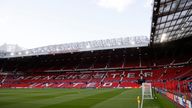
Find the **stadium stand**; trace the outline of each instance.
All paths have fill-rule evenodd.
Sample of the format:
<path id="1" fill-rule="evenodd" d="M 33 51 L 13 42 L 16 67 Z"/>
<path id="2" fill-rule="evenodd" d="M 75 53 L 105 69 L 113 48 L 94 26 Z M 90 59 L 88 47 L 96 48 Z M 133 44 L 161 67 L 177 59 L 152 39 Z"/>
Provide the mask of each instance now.
<path id="1" fill-rule="evenodd" d="M 143 45 L 149 42 L 146 37 L 140 37 L 134 38 L 137 44 L 132 47 L 125 47 L 126 45 L 130 45 L 132 38 L 123 38 L 107 40 L 102 40 L 90 42 L 86 42 L 51 46 L 27 50 L 30 55 L 25 55 L 25 51 L 19 53 L 24 55 L 17 55 L 18 53 L 14 56 L 9 55 L 5 57 L 0 58 L 0 88 L 140 88 L 142 82 L 147 82 L 152 83 L 153 88 L 165 91 L 169 93 L 180 95 L 186 95 L 190 98 L 192 98 L 191 92 L 192 92 L 192 49 L 191 24 L 192 18 L 190 12 L 185 16 L 189 23 L 178 23 L 179 28 L 188 24 L 185 28 L 180 28 L 185 31 L 180 31 L 183 37 L 173 37 L 176 35 L 167 35 L 171 32 L 178 32 L 178 30 L 173 29 L 166 34 L 167 38 L 166 40 L 161 40 L 163 33 L 159 34 L 162 29 L 166 31 L 167 27 L 160 28 L 161 25 L 165 25 L 170 22 L 168 18 L 161 19 L 170 15 L 171 21 L 186 19 L 183 17 L 179 17 L 183 14 L 178 15 L 178 20 L 171 16 L 176 13 L 181 13 L 184 11 L 191 11 L 191 6 L 186 5 L 191 3 L 191 1 L 183 0 L 184 2 L 167 1 L 164 3 L 155 0 L 153 12 L 152 25 L 150 41 L 150 46 Z M 171 4 L 174 4 L 177 3 L 179 8 L 172 12 L 170 7 L 170 13 L 163 12 L 166 10 L 158 11 Z M 57 46 L 69 49 L 62 52 L 56 52 Z M 44 53 L 40 51 L 45 49 L 52 49 Z M 169 29 L 172 28 L 177 25 L 170 25 Z M 103 43 L 100 47 L 98 43 Z M 91 50 L 90 45 L 94 47 Z M 90 46 L 86 49 L 88 44 Z M 77 49 L 73 48 L 77 47 Z"/>
<path id="2" fill-rule="evenodd" d="M 192 78 L 191 52 L 189 49 L 191 48 L 185 40 L 186 45 L 185 49 L 179 48 L 181 49 L 173 52 L 172 51 L 176 45 L 177 48 L 180 44 L 171 45 L 167 45 L 168 48 L 164 49 L 164 46 L 156 46 L 152 48 L 148 47 L 134 48 L 130 48 L 110 50 L 102 50 L 91 52 L 87 51 L 83 52 L 70 53 L 62 54 L 55 54 L 34 56 L 22 57 L 0 59 L 1 63 L 0 88 L 140 88 L 142 82 L 147 82 L 152 83 L 152 86 L 158 89 L 169 91 L 169 93 L 172 93 L 180 95 L 186 95 L 191 98 L 191 87 L 188 85 L 191 84 Z M 182 49 L 182 53 L 180 52 Z"/>
<path id="3" fill-rule="evenodd" d="M 168 97 L 172 93 L 172 99 L 174 102 L 173 96 L 182 97 L 180 99 L 184 100 L 183 96 L 187 96 L 186 100 L 192 100 L 192 25 L 192 0 L 154 0 L 153 14 L 151 27 L 150 40 L 145 37 L 123 38 L 84 42 L 59 45 L 53 45 L 19 52 L 15 52 L 15 56 L 10 53 L 1 54 L 0 59 L 0 88 L 79 88 L 77 89 L 86 88 L 141 88 L 142 82 L 151 83 L 154 90 L 161 92 Z M 134 40 L 134 44 L 130 43 Z M 126 45 L 132 46 L 130 48 Z M 28 55 L 25 53 L 28 52 Z"/>

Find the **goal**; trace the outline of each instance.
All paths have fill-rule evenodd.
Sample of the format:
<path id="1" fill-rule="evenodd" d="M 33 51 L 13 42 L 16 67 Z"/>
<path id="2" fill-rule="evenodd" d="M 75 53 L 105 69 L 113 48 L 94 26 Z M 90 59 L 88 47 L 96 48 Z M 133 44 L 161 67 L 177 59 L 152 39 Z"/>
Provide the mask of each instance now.
<path id="1" fill-rule="evenodd" d="M 152 92 L 152 90 L 151 83 L 142 83 L 142 99 L 153 99 Z"/>
<path id="2" fill-rule="evenodd" d="M 142 83 L 142 97 L 141 108 L 143 107 L 143 103 L 144 99 L 153 99 L 152 92 L 152 90 L 151 83 Z"/>

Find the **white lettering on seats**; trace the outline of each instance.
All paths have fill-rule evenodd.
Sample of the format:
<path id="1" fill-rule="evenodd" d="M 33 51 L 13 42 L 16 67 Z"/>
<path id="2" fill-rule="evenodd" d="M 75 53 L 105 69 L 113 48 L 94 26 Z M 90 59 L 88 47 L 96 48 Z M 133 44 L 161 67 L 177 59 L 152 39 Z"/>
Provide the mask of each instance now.
<path id="1" fill-rule="evenodd" d="M 104 87 L 108 87 L 112 86 L 112 82 L 105 82 L 103 85 Z"/>

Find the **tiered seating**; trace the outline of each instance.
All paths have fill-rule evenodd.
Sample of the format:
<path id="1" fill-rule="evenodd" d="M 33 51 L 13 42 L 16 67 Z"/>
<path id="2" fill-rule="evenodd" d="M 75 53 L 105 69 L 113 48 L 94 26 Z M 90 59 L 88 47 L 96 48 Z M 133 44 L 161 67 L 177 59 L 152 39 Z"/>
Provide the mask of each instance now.
<path id="1" fill-rule="evenodd" d="M 75 53 L 52 55 L 41 56 L 27 57 L 8 60 L 5 60 L 3 65 L 1 66 L 1 70 L 6 73 L 13 73 L 8 75 L 0 75 L 0 87 L 3 88 L 11 87 L 14 88 L 73 88 L 137 88 L 141 86 L 138 81 L 139 79 L 143 78 L 147 82 L 152 82 L 153 86 L 160 88 L 164 88 L 168 90 L 173 92 L 178 90 L 178 82 L 180 85 L 180 92 L 187 92 L 186 87 L 181 85 L 186 85 L 192 78 L 192 66 L 186 66 L 181 63 L 187 63 L 187 61 L 191 60 L 191 55 L 184 57 L 183 56 L 176 58 L 172 57 L 168 58 L 167 57 L 163 58 L 160 56 L 151 60 L 151 58 L 145 54 L 138 56 L 139 53 L 135 53 L 127 51 L 120 51 L 103 51 L 95 52 Z M 184 67 L 177 66 L 180 62 Z M 17 72 L 22 73 L 18 75 Z M 177 65 L 174 65 L 175 62 Z M 189 65 L 190 63 L 186 64 Z"/>
<path id="2" fill-rule="evenodd" d="M 126 82 L 137 80 L 140 78 L 139 75 L 140 71 L 127 71 L 123 73 L 123 77 L 124 75 L 123 80 L 124 81 L 128 81 Z"/>
<path id="3" fill-rule="evenodd" d="M 18 76 L 11 75 L 7 75 L 6 79 L 2 85 L 1 83 L 1 87 L 4 88 L 8 87 L 15 88 L 43 88 L 47 87 L 62 88 L 87 88 L 85 87 L 92 88 L 101 88 L 99 87 L 106 88 L 115 88 L 119 86 L 121 78 L 122 79 L 123 79 L 122 72 L 93 72 L 79 73 L 69 72 L 67 73 L 54 73 L 48 74 L 46 73 L 26 75 L 16 75 Z M 132 86 L 130 83 L 130 87 Z M 136 86 L 134 85 L 133 85 L 134 87 Z M 132 82 L 135 83 L 137 82 Z M 126 86 L 121 86 L 124 87 Z"/>
<path id="4" fill-rule="evenodd" d="M 186 67 L 181 67 L 171 68 L 165 69 L 165 71 L 161 73 L 161 76 L 157 79 L 159 80 L 153 80 L 153 86 L 157 88 L 164 89 L 165 89 L 170 92 L 174 93 L 178 93 L 188 95 L 188 97 L 191 97 L 190 93 L 191 91 L 189 89 L 189 83 L 192 82 L 192 79 L 191 81 L 190 77 L 192 74 L 192 66 L 184 66 Z"/>
<path id="5" fill-rule="evenodd" d="M 118 82 L 120 81 L 122 72 L 108 72 L 107 71 L 106 76 L 104 80 L 104 82 L 113 82 L 111 81 L 115 82 L 113 81 Z"/>
<path id="6" fill-rule="evenodd" d="M 3 75 L 0 75 L 0 83 L 3 81 L 4 77 Z"/>
<path id="7" fill-rule="evenodd" d="M 106 71 L 100 72 L 76 72 L 54 73 L 35 73 L 27 75 L 0 75 L 1 84 L 1 88 L 5 88 L 9 87 L 16 88 L 44 88 L 48 87 L 53 88 L 114 88 L 118 87 L 122 88 L 137 88 L 141 86 L 138 83 L 138 78 L 139 80 L 142 76 L 147 82 L 152 82 L 155 87 L 168 89 L 168 90 L 173 92 L 178 90 L 178 82 L 180 85 L 180 92 L 187 92 L 187 91 L 186 87 L 181 85 L 187 85 L 185 84 L 191 80 L 180 80 L 183 79 L 190 78 L 192 75 L 192 67 L 190 66 L 186 66 L 184 67 L 178 67 L 162 68 L 158 69 L 148 70 L 139 71 L 110 71 L 104 72 Z M 166 82 L 166 86 L 165 88 L 165 84 Z"/>

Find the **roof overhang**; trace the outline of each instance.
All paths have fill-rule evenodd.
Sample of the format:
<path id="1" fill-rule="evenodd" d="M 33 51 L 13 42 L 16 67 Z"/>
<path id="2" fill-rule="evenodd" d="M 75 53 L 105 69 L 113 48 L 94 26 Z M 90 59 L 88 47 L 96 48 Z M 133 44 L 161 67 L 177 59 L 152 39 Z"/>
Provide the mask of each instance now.
<path id="1" fill-rule="evenodd" d="M 11 52 L 6 54 L 1 58 L 11 58 L 18 57 L 35 56 L 41 55 L 56 54 L 60 54 L 69 53 L 80 52 L 89 51 L 104 50 L 115 49 L 128 48 L 141 47 L 148 46 L 149 42 L 149 38 L 146 36 L 139 36 L 135 37 L 131 37 L 119 38 L 111 39 L 101 40 L 89 41 L 83 42 L 71 43 L 55 45 L 50 45 L 48 46 L 31 49 L 21 51 L 17 52 Z"/>
<path id="2" fill-rule="evenodd" d="M 192 36 L 192 0 L 154 0 L 153 12 L 151 34 L 150 40 L 150 44 L 157 44 L 161 43 L 168 42 L 185 38 Z"/>

